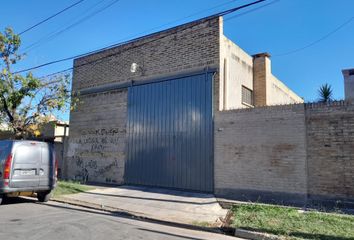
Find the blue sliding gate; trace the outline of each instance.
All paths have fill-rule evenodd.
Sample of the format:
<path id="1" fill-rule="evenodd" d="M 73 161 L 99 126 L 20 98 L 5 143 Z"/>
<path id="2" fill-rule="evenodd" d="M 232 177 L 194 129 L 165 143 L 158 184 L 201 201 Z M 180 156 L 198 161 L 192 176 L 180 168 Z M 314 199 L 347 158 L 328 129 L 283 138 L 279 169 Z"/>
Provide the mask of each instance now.
<path id="1" fill-rule="evenodd" d="M 213 123 L 212 100 L 213 73 L 203 73 L 197 75 L 153 82 L 129 87 L 128 94 L 128 148 L 127 161 L 125 165 L 125 183 L 131 184 L 172 188 L 205 192 L 213 192 Z"/>

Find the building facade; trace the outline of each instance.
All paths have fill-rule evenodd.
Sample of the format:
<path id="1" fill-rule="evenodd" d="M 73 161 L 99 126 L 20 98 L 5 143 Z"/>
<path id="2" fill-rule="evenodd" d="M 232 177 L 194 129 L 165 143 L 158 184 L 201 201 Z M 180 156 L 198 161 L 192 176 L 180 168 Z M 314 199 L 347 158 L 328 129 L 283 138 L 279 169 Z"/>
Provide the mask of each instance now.
<path id="1" fill-rule="evenodd" d="M 222 17 L 214 17 L 200 20 L 136 39 L 120 45 L 74 60 L 73 93 L 79 95 L 80 103 L 70 114 L 70 133 L 63 173 L 67 179 L 101 183 L 143 185 L 213 193 L 226 198 L 303 204 L 312 199 L 338 199 L 354 201 L 352 178 L 353 172 L 351 158 L 354 141 L 352 137 L 353 107 L 349 100 L 353 90 L 346 92 L 347 101 L 322 105 L 303 104 L 303 99 L 294 93 L 272 74 L 270 55 L 263 53 L 251 56 L 224 36 Z M 351 72 L 343 71 L 348 78 L 346 85 L 351 86 Z M 332 179 L 333 184 L 328 184 L 327 179 Z M 329 155 L 331 159 L 324 158 Z"/>
<path id="2" fill-rule="evenodd" d="M 73 92 L 79 94 L 81 103 L 70 115 L 71 132 L 67 155 L 67 178 L 86 181 L 121 184 L 126 183 L 157 186 L 210 192 L 214 192 L 213 119 L 215 111 L 278 104 L 300 103 L 304 101 L 271 74 L 270 58 L 268 54 L 249 55 L 223 35 L 222 17 L 214 17 L 200 20 L 140 38 L 119 46 L 101 51 L 91 55 L 74 60 Z"/>

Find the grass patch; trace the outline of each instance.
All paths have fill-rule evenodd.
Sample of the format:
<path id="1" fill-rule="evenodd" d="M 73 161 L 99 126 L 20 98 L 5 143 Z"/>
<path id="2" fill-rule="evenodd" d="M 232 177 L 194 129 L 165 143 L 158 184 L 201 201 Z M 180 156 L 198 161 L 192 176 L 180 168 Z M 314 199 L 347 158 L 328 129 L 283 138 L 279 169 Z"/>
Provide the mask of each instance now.
<path id="1" fill-rule="evenodd" d="M 208 222 L 202 221 L 193 221 L 192 224 L 193 225 L 201 227 L 213 227 L 213 224 Z"/>
<path id="2" fill-rule="evenodd" d="M 354 239 L 354 216 L 339 214 L 328 214 L 314 211 L 304 212 L 299 212 L 298 209 L 263 205 L 251 204 L 240 204 L 232 207 L 233 214 L 234 214 L 232 222 L 233 227 L 260 232 L 270 233 L 272 234 L 284 236 L 285 239 L 330 239 L 345 240 Z"/>
<path id="3" fill-rule="evenodd" d="M 92 187 L 88 187 L 90 186 L 83 185 L 77 182 L 65 181 L 58 181 L 57 186 L 54 191 L 53 194 L 54 197 L 58 197 L 59 196 L 68 194 L 72 194 L 89 191 L 95 189 Z"/>

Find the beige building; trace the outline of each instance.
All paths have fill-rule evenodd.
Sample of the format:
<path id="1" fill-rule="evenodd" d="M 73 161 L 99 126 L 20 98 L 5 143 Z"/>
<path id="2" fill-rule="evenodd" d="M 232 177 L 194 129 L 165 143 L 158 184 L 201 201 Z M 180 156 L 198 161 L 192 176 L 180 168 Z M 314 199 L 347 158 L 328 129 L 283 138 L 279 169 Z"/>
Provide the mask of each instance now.
<path id="1" fill-rule="evenodd" d="M 226 110 L 260 106 L 280 105 L 289 104 L 302 103 L 305 101 L 291 90 L 282 82 L 273 75 L 271 69 L 271 61 L 269 53 L 262 53 L 251 56 L 233 42 L 223 35 L 222 34 L 220 41 L 220 62 L 220 95 L 219 110 Z"/>

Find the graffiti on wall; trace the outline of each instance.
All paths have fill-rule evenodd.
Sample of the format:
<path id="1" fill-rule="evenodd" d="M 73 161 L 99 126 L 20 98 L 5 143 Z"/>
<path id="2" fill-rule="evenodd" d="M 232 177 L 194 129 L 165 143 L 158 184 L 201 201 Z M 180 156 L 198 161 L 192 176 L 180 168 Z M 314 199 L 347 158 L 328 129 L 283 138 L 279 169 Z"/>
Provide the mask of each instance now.
<path id="1" fill-rule="evenodd" d="M 79 137 L 71 139 L 71 145 L 74 147 L 68 155 L 68 160 L 75 169 L 74 175 L 76 180 L 84 182 L 102 180 L 102 179 L 107 182 L 116 182 L 114 174 L 119 166 L 119 162 L 124 161 L 124 142 L 126 131 L 125 129 L 115 128 L 102 128 L 100 129 L 94 129 L 82 130 Z"/>

